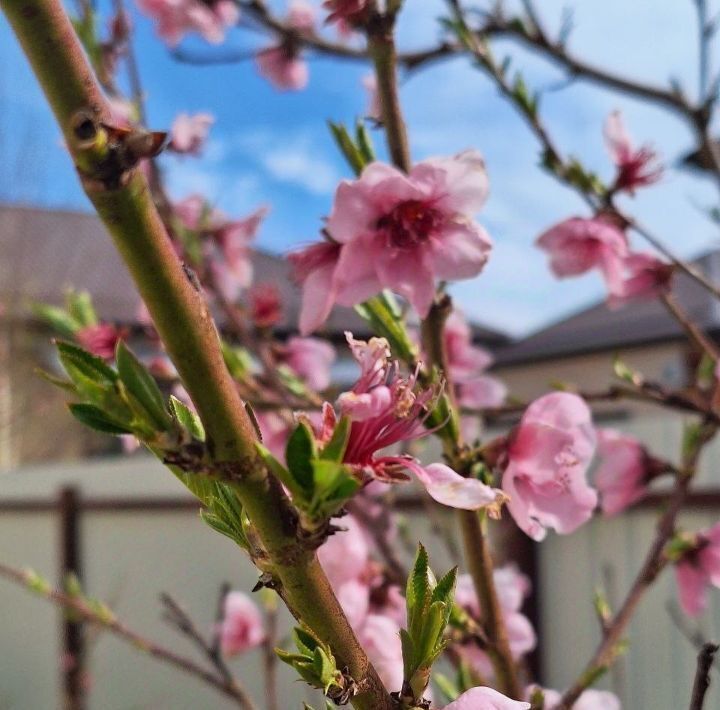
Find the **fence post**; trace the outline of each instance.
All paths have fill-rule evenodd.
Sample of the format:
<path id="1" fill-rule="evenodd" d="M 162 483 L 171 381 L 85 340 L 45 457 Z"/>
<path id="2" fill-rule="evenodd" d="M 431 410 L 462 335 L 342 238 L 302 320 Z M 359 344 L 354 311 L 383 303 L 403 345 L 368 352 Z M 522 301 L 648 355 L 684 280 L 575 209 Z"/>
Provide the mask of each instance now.
<path id="1" fill-rule="evenodd" d="M 85 687 L 85 644 L 83 624 L 67 614 L 62 615 L 62 643 L 61 666 L 63 693 L 63 706 L 65 710 L 86 710 Z M 63 586 L 71 573 L 80 580 L 82 575 L 80 528 L 81 503 L 79 490 L 73 486 L 65 486 L 59 491 L 58 507 L 59 511 L 60 569 L 60 581 Z"/>

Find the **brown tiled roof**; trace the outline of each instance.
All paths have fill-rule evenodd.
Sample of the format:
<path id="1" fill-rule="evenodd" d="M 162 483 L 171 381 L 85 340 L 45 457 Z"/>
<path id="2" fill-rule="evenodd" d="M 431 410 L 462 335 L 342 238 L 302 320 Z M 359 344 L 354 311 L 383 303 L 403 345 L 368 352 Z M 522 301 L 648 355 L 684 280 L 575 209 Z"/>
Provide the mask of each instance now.
<path id="1" fill-rule="evenodd" d="M 496 352 L 496 360 L 499 365 L 517 364 L 602 350 L 611 350 L 629 346 L 680 338 L 684 334 L 676 320 L 670 316 L 661 302 L 655 299 L 635 302 L 616 310 L 610 310 L 604 302 L 594 305 L 549 326 Z M 681 272 L 675 275 L 673 293 L 686 312 L 705 330 L 711 332 L 720 331 L 720 303 L 693 279 Z M 720 251 L 711 251 L 692 262 L 713 281 L 720 284 Z"/>
<path id="2" fill-rule="evenodd" d="M 32 319 L 30 305 L 34 302 L 61 304 L 65 290 L 70 287 L 89 291 L 102 318 L 113 322 L 134 323 L 140 300 L 134 285 L 101 222 L 92 214 L 10 205 L 0 205 L 0 300 L 7 316 L 20 319 Z M 254 253 L 255 283 L 270 282 L 280 289 L 285 309 L 285 319 L 280 327 L 285 330 L 295 330 L 301 294 L 291 279 L 288 261 L 266 252 L 258 251 Z M 337 307 L 332 313 L 325 328 L 332 337 L 342 337 L 343 330 L 351 330 L 357 334 L 367 335 L 367 326 L 352 309 Z M 490 347 L 497 347 L 508 342 L 506 335 L 488 328 L 475 327 L 475 339 Z"/>

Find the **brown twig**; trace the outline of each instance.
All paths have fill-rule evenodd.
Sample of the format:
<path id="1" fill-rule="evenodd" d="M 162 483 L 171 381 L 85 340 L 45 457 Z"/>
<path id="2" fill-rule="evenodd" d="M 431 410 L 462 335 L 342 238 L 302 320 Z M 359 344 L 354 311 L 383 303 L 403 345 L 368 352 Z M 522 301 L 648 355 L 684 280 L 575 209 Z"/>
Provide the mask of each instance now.
<path id="1" fill-rule="evenodd" d="M 710 684 L 710 679 L 709 672 L 714 660 L 715 655 L 720 648 L 717 644 L 711 643 L 705 643 L 698 654 L 696 671 L 689 710 L 702 710 L 704 703 L 706 694 Z"/>
<path id="2" fill-rule="evenodd" d="M 160 645 L 132 630 L 106 609 L 101 610 L 81 596 L 71 596 L 61 591 L 52 588 L 37 577 L 34 573 L 22 570 L 0 563 L 0 575 L 17 584 L 37 593 L 51 602 L 75 614 L 85 622 L 112 633 L 141 651 L 186 673 L 197 678 L 227 697 L 233 700 L 244 710 L 253 710 L 254 706 L 248 701 L 244 692 L 236 685 L 231 685 L 223 678 L 201 666 L 194 661 Z"/>
<path id="3" fill-rule="evenodd" d="M 257 706 L 253 702 L 250 697 L 234 676 L 225 662 L 221 654 L 217 632 L 209 642 L 200 631 L 191 617 L 183 607 L 169 593 L 162 593 L 160 599 L 165 609 L 164 619 L 175 629 L 190 640 L 206 657 L 216 670 L 218 675 L 229 688 L 234 688 L 238 696 L 242 698 L 246 710 L 257 710 Z M 227 590 L 220 594 L 221 601 L 226 594 Z M 222 610 L 222 601 L 218 607 Z"/>

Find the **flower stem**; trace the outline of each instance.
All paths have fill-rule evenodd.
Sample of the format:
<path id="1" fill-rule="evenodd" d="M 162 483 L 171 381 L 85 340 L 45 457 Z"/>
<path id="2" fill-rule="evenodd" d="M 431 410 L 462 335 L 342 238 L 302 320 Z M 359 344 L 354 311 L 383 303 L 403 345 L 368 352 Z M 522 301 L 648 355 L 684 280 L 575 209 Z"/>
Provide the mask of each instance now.
<path id="1" fill-rule="evenodd" d="M 113 146 L 109 136 L 110 111 L 67 16 L 59 0 L 0 0 L 1 5 L 31 64 L 61 128 L 82 178 L 83 186 L 119 250 L 147 306 L 158 331 L 206 427 L 208 447 L 217 463 L 232 464 L 237 474 L 233 487 L 263 546 L 261 565 L 274 579 L 292 613 L 315 631 L 332 649 L 342 667 L 346 665 L 361 691 L 351 701 L 359 710 L 391 710 L 392 701 L 350 627 L 313 551 L 302 547 L 297 538 L 294 514 L 278 483 L 268 476 L 255 451 L 255 433 L 236 387 L 224 363 L 217 331 L 199 289 L 176 256 L 141 171 L 128 158 L 129 145 Z"/>

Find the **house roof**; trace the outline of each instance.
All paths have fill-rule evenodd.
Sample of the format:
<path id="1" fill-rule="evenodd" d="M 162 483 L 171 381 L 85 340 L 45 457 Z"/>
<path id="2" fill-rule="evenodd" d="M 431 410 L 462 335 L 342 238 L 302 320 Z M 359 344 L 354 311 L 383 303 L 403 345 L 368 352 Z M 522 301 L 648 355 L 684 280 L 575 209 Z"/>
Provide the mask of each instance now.
<path id="1" fill-rule="evenodd" d="M 683 334 L 682 328 L 658 299 L 636 301 L 616 310 L 611 310 L 603 301 L 542 329 L 527 337 L 500 349 L 496 354 L 496 363 L 501 366 L 574 355 L 681 338 Z M 675 275 L 673 294 L 681 306 L 702 329 L 708 332 L 720 331 L 720 303 L 705 289 L 682 271 Z M 697 259 L 692 263 L 715 283 L 720 283 L 720 251 L 710 251 Z"/>
<path id="2" fill-rule="evenodd" d="M 0 299 L 6 317 L 24 320 L 33 320 L 30 305 L 34 302 L 61 304 L 66 288 L 86 290 L 91 294 L 99 314 L 105 320 L 134 324 L 140 301 L 136 288 L 100 220 L 92 214 L 12 205 L 0 205 Z M 291 277 L 289 263 L 281 257 L 258 250 L 253 253 L 254 283 L 270 282 L 279 288 L 284 306 L 284 319 L 280 326 L 282 330 L 294 330 L 298 321 L 300 294 Z M 351 308 L 336 307 L 326 323 L 326 334 L 340 338 L 346 329 L 365 336 L 369 334 L 365 323 Z M 495 348 L 508 343 L 508 336 L 489 328 L 474 326 L 474 338 L 488 347 Z"/>

